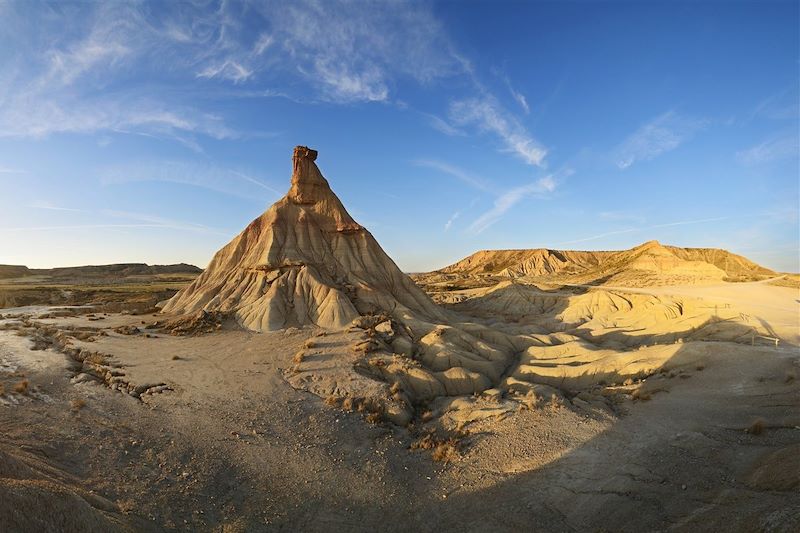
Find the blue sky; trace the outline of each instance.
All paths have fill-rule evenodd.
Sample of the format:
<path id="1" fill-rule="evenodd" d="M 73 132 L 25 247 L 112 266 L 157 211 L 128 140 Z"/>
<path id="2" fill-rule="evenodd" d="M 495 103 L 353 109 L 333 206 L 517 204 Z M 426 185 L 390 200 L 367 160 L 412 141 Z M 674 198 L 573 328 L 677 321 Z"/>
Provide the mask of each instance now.
<path id="1" fill-rule="evenodd" d="M 191 262 L 204 267 L 214 252 L 288 190 L 292 147 L 302 143 L 320 150 L 319 166 L 354 217 L 366 226 L 405 271 L 439 268 L 477 250 L 491 248 L 624 249 L 651 239 L 674 245 L 727 248 L 780 271 L 799 271 L 798 49 L 798 2 L 448 2 L 355 2 L 42 3 L 0 2 L 0 262 L 40 267 L 121 262 Z"/>

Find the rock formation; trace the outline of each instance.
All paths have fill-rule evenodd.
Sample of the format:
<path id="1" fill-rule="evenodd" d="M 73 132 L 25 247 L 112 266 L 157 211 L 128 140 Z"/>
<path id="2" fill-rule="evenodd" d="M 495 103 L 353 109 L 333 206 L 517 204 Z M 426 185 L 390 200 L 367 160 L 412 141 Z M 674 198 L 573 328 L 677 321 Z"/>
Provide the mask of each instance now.
<path id="1" fill-rule="evenodd" d="M 634 286 L 688 284 L 759 279 L 776 275 L 773 271 L 760 266 L 740 256 L 721 249 L 684 248 L 662 245 L 656 241 L 650 241 L 629 250 L 619 251 L 568 251 L 544 249 L 498 250 L 486 250 L 477 252 L 432 274 L 440 274 L 446 276 L 491 276 L 513 278 L 523 277 L 540 278 L 550 277 L 554 281 L 596 284 Z"/>
<path id="2" fill-rule="evenodd" d="M 168 302 L 163 310 L 170 313 L 188 313 L 200 310 L 232 313 L 241 326 L 254 331 L 269 331 L 294 326 L 315 325 L 323 328 L 340 329 L 362 314 L 386 313 L 400 319 L 414 317 L 429 320 L 443 320 L 442 312 L 392 261 L 369 232 L 352 218 L 334 193 L 316 165 L 317 151 L 298 145 L 294 150 L 291 186 L 287 194 L 251 223 L 235 238 L 218 252 L 202 275 Z"/>

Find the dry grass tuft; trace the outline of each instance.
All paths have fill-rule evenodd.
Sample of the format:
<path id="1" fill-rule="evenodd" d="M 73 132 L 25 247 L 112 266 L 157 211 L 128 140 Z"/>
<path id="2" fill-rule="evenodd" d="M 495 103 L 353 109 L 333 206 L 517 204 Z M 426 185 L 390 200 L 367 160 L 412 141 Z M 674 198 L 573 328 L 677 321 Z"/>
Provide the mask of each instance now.
<path id="1" fill-rule="evenodd" d="M 306 349 L 313 349 L 316 345 L 316 344 L 313 339 L 309 339 L 304 342 L 303 347 Z"/>
<path id="2" fill-rule="evenodd" d="M 459 444 L 457 440 L 452 438 L 444 442 L 437 445 L 434 449 L 432 455 L 432 459 L 437 462 L 449 463 L 458 460 L 460 456 L 458 449 Z"/>
<path id="3" fill-rule="evenodd" d="M 295 364 L 299 364 L 303 362 L 305 356 L 303 351 L 299 351 L 293 356 L 293 361 Z"/>
<path id="4" fill-rule="evenodd" d="M 766 427 L 766 422 L 762 419 L 758 417 L 750 426 L 750 427 L 745 430 L 746 433 L 754 435 L 761 435 Z"/>
<path id="5" fill-rule="evenodd" d="M 422 413 L 420 418 L 423 422 L 427 422 L 433 419 L 433 413 L 429 410 L 427 410 Z"/>
<path id="6" fill-rule="evenodd" d="M 391 385 L 390 390 L 391 394 L 396 394 L 402 391 L 401 386 L 399 382 L 395 382 Z"/>
<path id="7" fill-rule="evenodd" d="M 29 380 L 25 379 L 23 379 L 23 380 L 17 383 L 14 387 L 14 391 L 20 394 L 27 394 L 29 390 L 29 386 L 30 384 Z"/>
<path id="8" fill-rule="evenodd" d="M 634 401 L 638 400 L 639 401 L 649 401 L 652 397 L 651 392 L 645 391 L 641 388 L 634 390 L 631 396 Z"/>
<path id="9" fill-rule="evenodd" d="M 341 404 L 341 408 L 346 411 L 352 411 L 354 407 L 354 401 L 351 397 L 347 397 L 343 399 Z"/>
<path id="10" fill-rule="evenodd" d="M 550 399 L 548 403 L 548 407 L 551 411 L 555 411 L 561 409 L 563 406 L 562 400 L 557 395 L 553 394 Z"/>
<path id="11" fill-rule="evenodd" d="M 378 412 L 374 412 L 369 414 L 366 416 L 366 421 L 369 423 L 374 424 L 378 424 L 382 422 L 383 421 L 383 417 L 382 413 Z"/>
<path id="12" fill-rule="evenodd" d="M 70 401 L 71 409 L 74 411 L 78 411 L 82 409 L 82 408 L 86 406 L 86 401 L 82 399 L 74 399 Z"/>
<path id="13" fill-rule="evenodd" d="M 521 399 L 520 410 L 534 410 L 538 403 L 539 399 L 533 391 L 528 391 L 528 393 Z"/>
<path id="14" fill-rule="evenodd" d="M 341 402 L 341 398 L 335 395 L 331 394 L 325 398 L 324 403 L 329 406 L 333 407 L 337 407 L 339 406 Z"/>

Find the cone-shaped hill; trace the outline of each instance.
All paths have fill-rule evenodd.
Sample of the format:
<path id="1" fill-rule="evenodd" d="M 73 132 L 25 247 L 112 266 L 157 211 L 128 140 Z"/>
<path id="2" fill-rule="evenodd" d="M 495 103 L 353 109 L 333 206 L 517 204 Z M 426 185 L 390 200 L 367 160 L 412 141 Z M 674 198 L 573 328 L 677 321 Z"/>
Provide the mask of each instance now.
<path id="1" fill-rule="evenodd" d="M 276 330 L 292 326 L 314 325 L 333 329 L 342 328 L 361 314 L 387 313 L 398 318 L 413 316 L 425 320 L 442 320 L 442 312 L 396 265 L 367 230 L 354 221 L 332 190 L 315 163 L 317 151 L 298 145 L 294 150 L 291 186 L 288 193 L 252 222 L 233 240 L 216 253 L 208 267 L 196 280 L 167 302 L 163 310 L 170 313 L 187 313 L 202 310 L 232 313 L 243 327 L 256 331 Z"/>

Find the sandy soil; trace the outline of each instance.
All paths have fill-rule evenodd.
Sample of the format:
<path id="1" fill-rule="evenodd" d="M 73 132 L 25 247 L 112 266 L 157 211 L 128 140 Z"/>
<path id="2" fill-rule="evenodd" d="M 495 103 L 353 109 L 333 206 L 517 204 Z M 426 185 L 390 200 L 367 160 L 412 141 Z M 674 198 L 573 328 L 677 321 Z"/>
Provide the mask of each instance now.
<path id="1" fill-rule="evenodd" d="M 354 331 L 323 335 L 311 328 L 257 334 L 226 327 L 208 335 L 179 337 L 144 328 L 160 318 L 151 315 L 95 314 L 32 319 L 39 329 L 47 325 L 66 331 L 92 333 L 72 346 L 105 355 L 116 382 L 84 377 L 77 362 L 57 349 L 30 350 L 37 343 L 13 330 L 0 331 L 0 422 L 3 428 L 0 450 L 7 462 L 23 466 L 0 470 L 0 491 L 15 505 L 0 504 L 0 529 L 18 531 L 134 529 L 138 530 L 311 531 L 570 530 L 796 531 L 800 526 L 800 364 L 797 290 L 763 284 L 727 284 L 720 286 L 658 288 L 651 291 L 728 303 L 767 322 L 783 340 L 779 345 L 697 341 L 673 345 L 664 364 L 642 381 L 606 386 L 525 407 L 524 402 L 488 397 L 464 398 L 471 408 L 457 410 L 448 402 L 431 403 L 432 419 L 410 429 L 366 421 L 366 414 L 328 406 L 307 388 L 327 386 L 323 372 L 298 372 L 293 357 L 312 339 L 304 365 L 323 365 L 347 357 L 360 334 Z M 428 427 L 444 427 L 449 421 L 462 427 L 458 456 L 448 463 L 433 461 L 430 452 L 410 449 Z M 63 501 L 58 513 L 41 514 L 41 501 Z M 146 388 L 139 398 L 109 387 L 115 387 Z M 114 331 L 130 325 L 141 330 L 132 336 Z M 14 388 L 27 379 L 24 393 Z M 8 317 L 0 325 L 19 321 Z"/>

